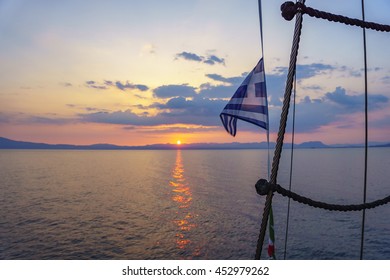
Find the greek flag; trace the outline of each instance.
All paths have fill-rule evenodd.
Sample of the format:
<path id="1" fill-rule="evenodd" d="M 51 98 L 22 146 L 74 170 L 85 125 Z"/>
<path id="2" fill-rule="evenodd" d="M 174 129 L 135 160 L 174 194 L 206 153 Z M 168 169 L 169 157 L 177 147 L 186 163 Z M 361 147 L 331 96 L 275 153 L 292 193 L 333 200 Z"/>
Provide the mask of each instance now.
<path id="1" fill-rule="evenodd" d="M 263 58 L 261 58 L 259 62 L 246 78 L 236 91 L 231 99 L 220 114 L 220 117 L 227 132 L 234 136 L 236 135 L 237 127 L 237 119 L 252 123 L 265 129 L 268 130 L 268 112 L 266 88 Z"/>

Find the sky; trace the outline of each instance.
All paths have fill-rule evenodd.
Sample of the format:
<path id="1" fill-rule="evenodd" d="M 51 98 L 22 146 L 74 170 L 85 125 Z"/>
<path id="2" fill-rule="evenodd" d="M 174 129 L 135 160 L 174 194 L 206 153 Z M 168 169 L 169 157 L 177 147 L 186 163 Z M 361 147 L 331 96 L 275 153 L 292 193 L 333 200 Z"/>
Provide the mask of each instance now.
<path id="1" fill-rule="evenodd" d="M 0 136 L 23 141 L 72 144 L 110 143 L 120 145 L 143 145 L 161 143 L 198 143 L 255 142 L 266 141 L 266 132 L 261 128 L 239 121 L 236 138 L 231 136 L 224 130 L 219 117 L 221 111 L 240 84 L 262 56 L 257 0 L 123 0 L 103 1 L 0 0 Z M 321 141 L 327 144 L 364 143 L 364 82 L 363 29 L 311 18 L 305 15 L 297 64 L 295 142 Z M 285 21 L 280 14 L 280 5 L 285 1 L 263 0 L 263 29 L 264 59 L 269 107 L 271 141 L 275 141 L 278 129 L 295 21 Z M 373 142 L 390 142 L 390 34 L 367 30 L 369 140 Z M 308 0 L 306 4 L 314 8 L 355 18 L 361 18 L 361 0 L 328 1 Z M 367 20 L 389 25 L 390 2 L 385 0 L 366 1 L 365 15 Z M 291 124 L 290 117 L 286 140 L 290 140 Z"/>

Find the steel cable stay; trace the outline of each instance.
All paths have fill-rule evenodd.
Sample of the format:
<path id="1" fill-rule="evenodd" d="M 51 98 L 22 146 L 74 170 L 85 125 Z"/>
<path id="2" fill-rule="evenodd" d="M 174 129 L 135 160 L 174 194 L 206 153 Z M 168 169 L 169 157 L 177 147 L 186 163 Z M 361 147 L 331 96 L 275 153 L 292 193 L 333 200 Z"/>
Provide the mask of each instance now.
<path id="1" fill-rule="evenodd" d="M 362 0 L 362 20 L 354 19 L 321 11 L 305 6 L 305 0 L 300 0 L 296 2 L 286 2 L 281 5 L 282 16 L 287 20 L 292 20 L 295 16 L 296 20 L 294 33 L 290 57 L 290 61 L 286 84 L 278 134 L 275 148 L 270 180 L 260 179 L 256 184 L 256 190 L 258 194 L 266 197 L 262 220 L 258 239 L 257 243 L 255 259 L 260 259 L 269 216 L 274 192 L 276 192 L 293 200 L 310 206 L 331 211 L 363 211 L 362 226 L 360 257 L 362 260 L 363 254 L 365 215 L 365 209 L 372 209 L 390 202 L 390 195 L 380 199 L 366 203 L 367 179 L 367 160 L 368 138 L 368 113 L 367 74 L 367 69 L 365 29 L 371 29 L 383 32 L 390 32 L 390 25 L 385 25 L 372 22 L 366 22 L 364 15 L 364 0 Z M 296 63 L 298 54 L 299 44 L 302 28 L 303 14 L 330 21 L 342 23 L 363 28 L 364 56 L 365 86 L 365 159 L 364 192 L 363 203 L 359 204 L 341 205 L 322 202 L 313 200 L 283 188 L 277 182 L 278 169 L 282 151 L 288 116 L 289 109 L 294 79 L 296 74 Z"/>
<path id="2" fill-rule="evenodd" d="M 367 56 L 366 33 L 366 29 L 367 28 L 363 27 L 363 36 L 364 68 L 364 85 L 365 93 L 364 91 L 365 103 L 364 117 L 365 123 L 365 149 L 364 170 L 363 196 L 363 203 L 366 203 L 367 191 L 367 183 L 368 161 L 368 89 Z M 360 255 L 360 259 L 363 259 L 364 240 L 365 224 L 365 209 L 363 209 L 362 216 L 361 238 Z M 361 0 L 362 14 L 362 19 L 365 23 L 365 15 L 364 0 Z"/>
<path id="3" fill-rule="evenodd" d="M 291 143 L 291 149 L 290 160 L 289 181 L 289 189 L 287 190 L 291 191 L 292 187 L 293 168 L 294 156 L 295 133 L 296 101 L 296 83 L 297 79 L 295 74 L 294 80 L 293 91 L 293 101 L 292 118 L 292 122 Z M 290 210 L 291 200 L 289 197 L 288 202 L 287 209 L 286 222 L 285 239 L 283 257 L 285 261 L 287 254 L 288 232 L 289 232 Z M 296 74 L 296 70 L 295 68 L 295 72 Z"/>

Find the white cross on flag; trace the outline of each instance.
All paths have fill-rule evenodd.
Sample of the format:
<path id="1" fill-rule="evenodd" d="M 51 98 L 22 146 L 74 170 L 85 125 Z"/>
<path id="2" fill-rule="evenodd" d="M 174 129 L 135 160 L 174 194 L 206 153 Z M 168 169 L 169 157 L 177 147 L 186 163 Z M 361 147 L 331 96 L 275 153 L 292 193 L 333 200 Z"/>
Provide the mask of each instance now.
<path id="1" fill-rule="evenodd" d="M 234 136 L 236 135 L 237 127 L 237 119 L 252 123 L 265 129 L 268 130 L 268 113 L 267 98 L 265 78 L 263 59 L 262 57 L 256 66 L 245 79 L 221 113 L 220 117 L 227 132 Z"/>

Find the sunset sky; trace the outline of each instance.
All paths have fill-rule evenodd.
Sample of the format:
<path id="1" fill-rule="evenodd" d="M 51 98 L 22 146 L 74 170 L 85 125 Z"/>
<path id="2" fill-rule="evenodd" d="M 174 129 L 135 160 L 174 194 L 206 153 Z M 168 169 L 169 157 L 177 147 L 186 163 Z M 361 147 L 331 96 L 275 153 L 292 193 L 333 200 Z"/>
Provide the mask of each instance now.
<path id="1" fill-rule="evenodd" d="M 111 1 L 89 0 L 82 1 L 16 0 L 1 0 L 0 5 L 0 136 L 23 141 L 72 144 L 108 143 L 122 145 L 140 145 L 160 143 L 235 142 L 257 142 L 266 140 L 266 133 L 260 128 L 239 121 L 237 137 L 233 138 L 224 129 L 219 118 L 220 112 L 248 73 L 257 64 L 261 54 L 257 0 L 119 0 Z M 328 143 L 364 143 L 364 109 L 363 36 L 360 28 L 325 21 L 304 16 L 302 36 L 297 69 L 296 142 L 321 141 Z M 295 20 L 289 22 L 280 17 L 280 6 L 284 1 L 263 1 L 264 56 L 269 105 L 271 141 L 276 140 Z M 390 34 L 367 30 L 369 110 L 369 141 L 390 142 Z M 313 8 L 361 19 L 361 0 L 328 1 L 309 0 L 305 3 Z M 372 0 L 366 1 L 366 20 L 390 25 L 390 0 Z"/>

